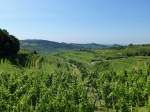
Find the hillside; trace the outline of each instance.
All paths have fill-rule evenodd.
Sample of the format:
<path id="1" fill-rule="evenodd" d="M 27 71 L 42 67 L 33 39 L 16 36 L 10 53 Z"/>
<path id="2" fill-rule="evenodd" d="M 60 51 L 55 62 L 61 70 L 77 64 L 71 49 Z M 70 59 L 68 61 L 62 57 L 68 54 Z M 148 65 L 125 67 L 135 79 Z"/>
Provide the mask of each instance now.
<path id="1" fill-rule="evenodd" d="M 137 46 L 129 46 L 125 48 L 121 49 L 112 48 L 102 49 L 76 50 L 70 50 L 67 52 L 43 55 L 25 51 L 21 50 L 16 58 L 8 59 L 0 58 L 0 101 L 0 112 L 11 112 L 9 111 L 18 112 L 71 112 L 92 112 L 149 112 L 150 108 L 150 45 Z"/>
<path id="2" fill-rule="evenodd" d="M 69 43 L 62 43 L 50 41 L 44 40 L 22 40 L 20 41 L 21 45 L 21 49 L 22 48 L 28 49 L 33 51 L 35 50 L 39 52 L 50 52 L 55 51 L 66 50 L 70 50 L 77 49 L 75 50 L 82 49 L 89 49 L 93 48 L 91 49 L 100 48 L 107 48 L 111 46 L 107 45 L 104 45 L 92 43 L 87 44 L 83 44 Z"/>

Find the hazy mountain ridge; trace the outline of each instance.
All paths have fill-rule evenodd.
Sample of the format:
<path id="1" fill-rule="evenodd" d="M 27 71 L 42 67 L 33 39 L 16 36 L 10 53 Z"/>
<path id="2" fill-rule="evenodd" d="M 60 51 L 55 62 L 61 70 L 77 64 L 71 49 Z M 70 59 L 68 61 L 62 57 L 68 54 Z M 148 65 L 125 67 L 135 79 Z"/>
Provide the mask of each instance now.
<path id="1" fill-rule="evenodd" d="M 48 52 L 55 51 L 64 50 L 68 50 L 77 49 L 75 50 L 82 49 L 89 49 L 93 48 L 91 49 L 100 48 L 107 48 L 112 46 L 110 45 L 105 45 L 93 43 L 83 44 L 70 43 L 66 43 L 62 42 L 62 43 L 51 41 L 45 40 L 41 40 L 29 39 L 31 40 L 27 39 L 29 40 L 22 40 L 20 41 L 21 45 L 21 48 L 23 48 L 31 50 L 35 50 L 41 52 Z"/>

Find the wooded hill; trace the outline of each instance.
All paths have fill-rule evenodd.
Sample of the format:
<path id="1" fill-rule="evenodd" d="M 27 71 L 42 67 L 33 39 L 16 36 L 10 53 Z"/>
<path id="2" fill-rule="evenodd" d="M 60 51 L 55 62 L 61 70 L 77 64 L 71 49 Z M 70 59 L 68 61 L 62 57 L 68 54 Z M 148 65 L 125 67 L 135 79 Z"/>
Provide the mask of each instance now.
<path id="1" fill-rule="evenodd" d="M 66 50 L 75 50 L 84 49 L 88 49 L 103 48 L 107 48 L 112 46 L 110 45 L 103 45 L 94 43 L 84 44 L 68 43 L 62 43 L 56 42 L 45 40 L 22 40 L 20 41 L 21 45 L 21 48 L 29 49 L 29 50 L 33 51 L 35 50 L 39 52 L 52 52 Z"/>

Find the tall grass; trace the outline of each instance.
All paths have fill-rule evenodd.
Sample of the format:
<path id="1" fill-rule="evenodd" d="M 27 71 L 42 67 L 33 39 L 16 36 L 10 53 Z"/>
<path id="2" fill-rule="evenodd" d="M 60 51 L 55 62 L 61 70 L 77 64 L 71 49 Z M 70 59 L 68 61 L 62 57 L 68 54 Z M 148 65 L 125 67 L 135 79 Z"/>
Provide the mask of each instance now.
<path id="1" fill-rule="evenodd" d="M 0 112 L 65 112 L 84 112 L 103 111 L 101 112 L 110 111 L 130 112 L 137 111 L 148 111 L 150 107 L 150 69 L 149 58 L 140 57 L 132 59 L 133 58 L 122 59 L 118 58 L 118 60 L 114 59 L 110 60 L 101 60 L 94 64 L 91 64 L 91 62 L 95 57 L 102 56 L 113 53 L 112 56 L 118 56 L 118 51 L 113 52 L 108 50 L 103 52 L 101 56 L 99 50 L 93 51 L 98 53 L 94 54 L 82 52 L 77 53 L 73 52 L 56 55 L 50 55 L 42 56 L 38 54 L 27 55 L 26 58 L 18 58 L 21 59 L 26 59 L 25 63 L 22 67 L 19 59 L 14 65 L 9 59 L 1 59 L 0 62 Z M 137 68 L 127 66 L 133 66 L 135 60 L 136 62 L 134 66 Z M 123 67 L 118 68 L 118 69 L 114 67 L 119 67 L 119 65 Z M 74 58 L 70 59 L 72 55 Z M 84 56 L 86 57 L 84 61 Z"/>

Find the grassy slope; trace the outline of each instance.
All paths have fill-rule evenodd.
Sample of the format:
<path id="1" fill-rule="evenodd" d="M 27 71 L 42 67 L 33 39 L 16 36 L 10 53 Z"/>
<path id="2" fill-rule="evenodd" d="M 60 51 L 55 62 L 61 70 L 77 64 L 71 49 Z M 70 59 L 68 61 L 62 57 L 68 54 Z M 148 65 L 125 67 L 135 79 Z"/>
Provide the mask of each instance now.
<path id="1" fill-rule="evenodd" d="M 134 56 L 128 57 L 123 54 L 124 50 L 124 49 L 119 50 L 113 49 L 95 49 L 97 50 L 77 51 L 71 51 L 58 54 L 41 56 L 42 55 L 35 55 L 31 54 L 28 58 L 27 62 L 26 62 L 25 66 L 20 67 L 20 65 L 16 65 L 10 64 L 12 63 L 7 60 L 3 60 L 3 58 L 0 63 L 0 77 L 1 75 L 0 82 L 1 86 L 0 88 L 2 97 L 3 96 L 9 96 L 9 98 L 11 98 L 15 97 L 15 99 L 14 100 L 2 98 L 3 99 L 0 103 L 0 109 L 10 108 L 10 110 L 18 111 L 24 109 L 26 108 L 24 107 L 31 107 L 26 110 L 27 111 L 33 111 L 34 109 L 33 107 L 29 105 L 26 101 L 30 101 L 32 94 L 37 88 L 33 86 L 41 86 L 43 87 L 39 90 L 44 92 L 41 93 L 45 95 L 49 94 L 48 93 L 44 93 L 51 88 L 46 87 L 45 83 L 49 78 L 52 74 L 53 74 L 56 79 L 54 84 L 59 83 L 61 88 L 63 86 L 63 82 L 61 82 L 59 78 L 57 80 L 56 76 L 55 76 L 57 72 L 58 77 L 61 77 L 61 74 L 67 75 L 67 73 L 71 74 L 73 75 L 68 75 L 69 77 L 76 76 L 73 78 L 77 78 L 77 82 L 81 85 L 78 87 L 85 87 L 81 84 L 84 84 L 87 79 L 85 81 L 81 81 L 80 76 L 82 69 L 79 67 L 85 67 L 87 72 L 91 72 L 96 70 L 96 68 L 99 68 L 99 72 L 112 71 L 114 71 L 118 73 L 123 73 L 125 69 L 126 70 L 129 71 L 141 69 L 145 71 L 146 71 L 147 63 L 150 62 L 150 57 L 148 56 Z M 56 97 L 62 98 L 61 93 L 60 95 L 52 97 L 51 96 L 51 101 L 52 101 L 57 105 L 61 105 L 57 102 Z M 74 91 L 72 87 L 68 90 L 69 92 Z M 11 105 L 12 104 L 14 103 L 15 108 L 13 110 Z M 140 108 L 139 111 L 143 111 L 144 110 L 146 112 L 146 109 Z M 63 93 L 65 92 L 62 92 L 66 89 L 65 87 L 63 91 L 59 90 L 56 90 Z M 57 88 L 56 85 L 53 85 L 55 90 Z M 66 82 L 69 84 L 73 86 L 71 82 Z M 76 63 L 75 63 L 71 61 L 69 60 L 75 60 Z M 70 99 L 66 100 L 64 96 L 64 100 L 73 101 Z M 37 105 L 37 110 L 40 106 L 41 105 Z M 89 99 L 93 96 L 92 95 L 91 93 Z M 28 85 L 28 83 L 34 85 Z M 41 95 L 40 98 L 44 98 Z M 93 102 L 91 99 L 89 102 Z M 8 105 L 6 104 L 4 103 L 8 103 Z M 68 81 L 70 80 L 65 80 Z M 67 93 L 70 94 L 72 93 Z M 42 105 L 42 100 L 41 103 Z M 50 101 L 49 104 L 50 106 Z M 52 104 L 51 105 L 53 108 Z"/>
<path id="2" fill-rule="evenodd" d="M 92 66 L 97 65 L 95 64 L 105 62 L 110 64 L 109 68 L 105 68 L 107 69 L 111 69 L 115 71 L 122 71 L 126 69 L 127 70 L 135 69 L 138 68 L 145 69 L 147 62 L 150 62 L 150 57 L 148 56 L 141 56 L 127 57 L 122 55 L 122 50 L 105 49 L 105 50 L 103 49 L 101 50 L 93 50 L 93 52 L 83 51 L 74 51 L 66 52 L 62 54 L 61 55 L 61 59 L 62 57 L 66 59 L 66 60 L 73 59 L 79 61 L 83 63 L 85 63 Z"/>

